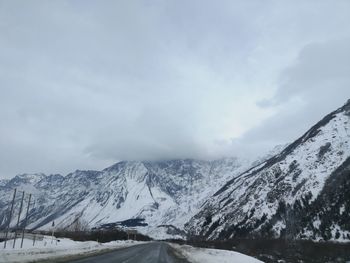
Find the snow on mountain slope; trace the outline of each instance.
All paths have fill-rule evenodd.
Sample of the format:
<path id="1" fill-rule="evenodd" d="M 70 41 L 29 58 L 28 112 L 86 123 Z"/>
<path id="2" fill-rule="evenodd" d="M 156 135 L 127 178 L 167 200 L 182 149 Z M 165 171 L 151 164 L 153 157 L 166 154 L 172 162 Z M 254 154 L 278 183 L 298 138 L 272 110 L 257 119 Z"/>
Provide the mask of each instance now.
<path id="1" fill-rule="evenodd" d="M 350 211 L 349 196 L 346 197 L 343 185 L 350 181 L 350 99 L 344 106 L 328 115 L 297 140 L 288 146 L 280 153 L 242 174 L 232 179 L 211 198 L 205 204 L 199 213 L 194 216 L 186 226 L 187 230 L 194 235 L 198 235 L 211 239 L 255 235 L 273 237 L 285 236 L 295 238 L 334 239 L 340 240 L 342 238 L 349 240 L 350 225 L 344 221 L 350 221 Z M 339 191 L 337 204 L 343 204 L 343 214 L 331 215 L 324 213 L 324 209 L 329 210 L 333 207 L 330 200 L 337 199 L 324 189 L 332 185 L 333 191 Z M 320 197 L 328 207 L 321 208 Z M 337 179 L 337 184 L 331 182 Z M 318 226 L 316 220 L 320 221 Z M 310 211 L 314 211 L 311 216 Z"/>
<path id="2" fill-rule="evenodd" d="M 179 228 L 179 234 L 184 225 L 194 214 L 198 212 L 202 203 L 227 181 L 242 172 L 249 167 L 249 162 L 235 158 L 229 158 L 212 161 L 187 160 L 178 160 L 151 162 L 120 162 L 102 171 L 76 171 L 66 176 L 57 175 L 27 174 L 17 176 L 10 180 L 4 182 L 0 187 L 0 194 L 4 197 L 0 201 L 0 227 L 4 227 L 8 221 L 9 204 L 15 187 L 19 191 L 24 190 L 28 193 L 32 193 L 36 204 L 30 207 L 29 228 L 50 229 L 53 221 L 55 221 L 56 228 L 65 228 L 71 226 L 75 221 L 79 220 L 90 227 L 97 227 L 112 223 L 127 221 L 127 226 L 138 226 L 139 230 L 145 234 L 157 232 L 157 226 L 161 225 L 163 230 L 168 226 L 172 228 L 169 233 Z M 15 225 L 20 203 L 21 193 L 17 193 L 15 215 L 12 219 L 11 226 Z M 21 224 L 24 220 L 24 212 L 21 216 Z"/>

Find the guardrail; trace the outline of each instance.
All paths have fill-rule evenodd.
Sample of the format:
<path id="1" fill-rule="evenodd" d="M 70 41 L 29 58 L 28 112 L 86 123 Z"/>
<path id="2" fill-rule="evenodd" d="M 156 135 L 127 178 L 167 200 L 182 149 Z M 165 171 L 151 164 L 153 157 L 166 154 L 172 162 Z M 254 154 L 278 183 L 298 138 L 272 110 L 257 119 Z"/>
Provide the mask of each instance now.
<path id="1" fill-rule="evenodd" d="M 44 236 L 45 235 L 40 234 L 30 233 L 24 233 L 24 238 L 33 240 L 37 240 L 39 241 L 43 240 Z M 14 238 L 15 237 L 15 233 L 13 232 L 9 232 L 7 236 L 8 241 L 9 240 Z M 0 239 L 5 239 L 6 237 L 6 233 L 2 232 L 0 232 Z M 22 237 L 22 233 L 16 233 L 16 238 L 20 238 Z"/>

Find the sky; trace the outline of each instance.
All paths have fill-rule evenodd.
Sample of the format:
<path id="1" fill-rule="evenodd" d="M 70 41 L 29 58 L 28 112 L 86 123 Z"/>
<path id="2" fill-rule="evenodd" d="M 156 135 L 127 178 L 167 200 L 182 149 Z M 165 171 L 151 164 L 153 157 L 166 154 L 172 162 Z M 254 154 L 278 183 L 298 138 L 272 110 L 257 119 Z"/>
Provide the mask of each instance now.
<path id="1" fill-rule="evenodd" d="M 41 172 L 66 174 L 77 169 L 102 169 L 120 160 L 159 160 L 184 158 L 213 159 L 229 156 L 241 156 L 255 158 L 277 145 L 292 142 L 325 115 L 344 104 L 350 96 L 350 0 L 309 0 L 305 1 L 217 0 L 169 0 L 109 1 L 105 0 L 37 1 L 0 0 L 0 179 L 12 177 L 17 174 Z"/>

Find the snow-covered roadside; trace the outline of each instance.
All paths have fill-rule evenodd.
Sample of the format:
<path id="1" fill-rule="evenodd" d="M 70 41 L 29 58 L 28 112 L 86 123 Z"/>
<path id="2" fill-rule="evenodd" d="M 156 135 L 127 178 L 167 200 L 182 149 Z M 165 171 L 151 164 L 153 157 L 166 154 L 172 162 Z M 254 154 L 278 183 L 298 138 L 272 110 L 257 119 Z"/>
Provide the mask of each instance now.
<path id="1" fill-rule="evenodd" d="M 171 246 L 177 250 L 190 261 L 193 263 L 218 263 L 216 262 L 225 263 L 264 263 L 257 259 L 237 252 L 225 250 L 215 249 L 196 248 L 191 246 L 185 245 L 181 245 L 169 243 Z"/>
<path id="2" fill-rule="evenodd" d="M 35 243 L 35 247 L 33 247 L 33 241 L 29 239 L 24 239 L 23 249 L 18 248 L 21 240 L 16 240 L 16 248 L 12 249 L 13 240 L 8 241 L 6 250 L 4 247 L 4 243 L 0 241 L 0 263 L 5 263 L 30 262 L 40 260 L 55 259 L 62 257 L 86 254 L 95 253 L 104 250 L 121 248 L 140 244 L 146 242 L 134 241 L 114 241 L 107 243 L 100 243 L 93 241 L 80 242 L 65 238 L 59 238 L 59 242 L 54 239 L 53 243 L 51 237 L 46 236 L 44 239 Z"/>

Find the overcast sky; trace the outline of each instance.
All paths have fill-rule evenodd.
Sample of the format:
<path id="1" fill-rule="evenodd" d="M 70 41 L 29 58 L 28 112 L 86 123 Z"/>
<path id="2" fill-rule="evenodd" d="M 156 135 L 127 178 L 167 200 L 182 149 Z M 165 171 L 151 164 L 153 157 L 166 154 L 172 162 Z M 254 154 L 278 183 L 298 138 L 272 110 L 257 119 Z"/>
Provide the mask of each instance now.
<path id="1" fill-rule="evenodd" d="M 0 178 L 7 178 L 25 172 L 66 173 L 79 169 L 101 169 L 119 160 L 148 160 L 178 158 L 215 158 L 238 155 L 255 156 L 278 144 L 291 142 L 326 114 L 342 105 L 350 96 L 350 0 L 283 1 L 235 0 L 220 1 L 186 0 L 105 1 L 101 0 L 61 1 L 26 1 L 0 0 Z"/>

